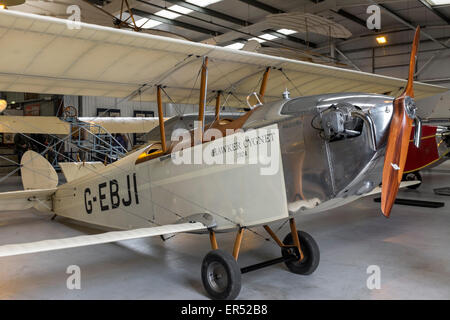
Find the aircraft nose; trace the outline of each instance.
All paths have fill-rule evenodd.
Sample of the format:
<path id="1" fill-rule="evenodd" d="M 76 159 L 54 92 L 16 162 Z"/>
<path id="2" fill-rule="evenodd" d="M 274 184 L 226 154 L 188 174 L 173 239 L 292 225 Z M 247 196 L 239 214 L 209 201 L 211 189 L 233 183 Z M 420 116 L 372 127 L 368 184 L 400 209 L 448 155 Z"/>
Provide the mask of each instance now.
<path id="1" fill-rule="evenodd" d="M 374 99 L 369 99 L 360 105 L 350 103 L 339 103 L 328 108 L 321 113 L 321 123 L 323 130 L 323 137 L 330 141 L 335 141 L 358 136 L 363 135 L 363 143 L 368 145 L 371 150 L 375 152 L 380 149 L 386 144 L 387 134 L 392 117 L 394 108 L 393 103 L 393 98 L 385 97 Z"/>
<path id="2" fill-rule="evenodd" d="M 388 135 L 388 131 L 393 117 L 393 112 L 394 108 L 392 100 L 388 100 L 383 103 L 375 106 L 369 109 L 365 114 L 369 120 L 366 120 L 365 123 L 367 126 L 368 131 L 370 131 L 374 138 L 375 151 L 383 148 L 386 144 Z"/>

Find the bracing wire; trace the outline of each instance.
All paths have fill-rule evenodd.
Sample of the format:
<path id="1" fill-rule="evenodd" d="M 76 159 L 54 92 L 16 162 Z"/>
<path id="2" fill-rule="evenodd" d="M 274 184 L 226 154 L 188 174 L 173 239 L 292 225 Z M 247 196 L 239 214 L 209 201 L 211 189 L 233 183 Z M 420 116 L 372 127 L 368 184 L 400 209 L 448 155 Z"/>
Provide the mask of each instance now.
<path id="1" fill-rule="evenodd" d="M 300 91 L 297 86 L 296 87 L 293 81 L 292 81 L 284 71 L 281 67 L 279 70 L 286 78 L 291 84 L 296 91 L 297 91 L 300 96 L 304 96 L 303 95 Z"/>

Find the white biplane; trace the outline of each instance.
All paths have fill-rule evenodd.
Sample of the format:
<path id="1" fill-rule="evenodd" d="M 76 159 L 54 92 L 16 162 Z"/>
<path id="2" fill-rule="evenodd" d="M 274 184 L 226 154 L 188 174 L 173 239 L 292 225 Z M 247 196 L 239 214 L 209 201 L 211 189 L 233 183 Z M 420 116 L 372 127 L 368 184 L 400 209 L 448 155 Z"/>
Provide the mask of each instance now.
<path id="1" fill-rule="evenodd" d="M 296 229 L 295 217 L 334 208 L 379 191 L 382 180 L 382 211 L 388 217 L 400 184 L 412 123 L 416 124 L 416 144 L 420 143 L 420 124 L 412 97 L 419 99 L 445 92 L 446 88 L 419 83 L 413 84 L 412 77 L 419 38 L 417 32 L 413 46 L 409 81 L 277 57 L 81 23 L 79 29 L 70 28 L 70 22 L 59 19 L 0 10 L 0 38 L 3 44 L 0 62 L 0 91 L 9 91 L 102 96 L 158 101 L 158 140 L 107 166 L 100 163 L 67 163 L 60 165 L 68 183 L 58 185 L 58 175 L 43 157 L 31 150 L 22 157 L 22 175 L 24 191 L 0 193 L 1 210 L 21 210 L 33 207 L 39 210 L 51 211 L 56 215 L 115 230 L 101 234 L 0 246 L 0 257 L 62 249 L 182 232 L 209 233 L 212 249 L 202 262 L 202 278 L 205 289 L 212 298 L 229 300 L 238 296 L 241 286 L 241 274 L 283 261 L 292 272 L 305 275 L 313 273 L 319 263 L 319 248 L 311 235 Z M 240 269 L 237 262 L 244 229 L 262 225 L 282 250 L 283 257 Z M 162 116 L 163 89 L 178 103 L 199 104 L 198 123 L 195 129 L 177 135 L 174 127 L 167 129 Z M 221 118 L 220 97 L 229 94 L 235 96 L 226 104 L 250 109 L 237 118 Z M 216 240 L 216 232 L 237 231 L 233 254 L 220 249 Z M 291 231 L 282 242 L 268 225 L 274 221 L 290 222 Z M 205 121 L 205 108 L 208 94 L 216 97 L 216 112 L 212 122 Z M 298 98 L 278 97 L 287 86 L 297 93 Z M 198 94 L 196 99 L 189 94 L 192 90 Z M 259 93 L 253 93 L 260 83 Z"/>

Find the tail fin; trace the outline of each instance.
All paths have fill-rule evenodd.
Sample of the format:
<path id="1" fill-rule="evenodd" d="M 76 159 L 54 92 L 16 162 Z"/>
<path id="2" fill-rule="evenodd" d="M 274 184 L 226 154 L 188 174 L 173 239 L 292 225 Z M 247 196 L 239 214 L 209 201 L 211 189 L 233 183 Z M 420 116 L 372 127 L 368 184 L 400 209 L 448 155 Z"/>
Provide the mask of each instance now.
<path id="1" fill-rule="evenodd" d="M 39 189 L 50 189 L 55 188 L 58 184 L 58 175 L 53 167 L 44 157 L 39 154 L 31 150 L 26 152 L 23 156 L 21 160 L 21 165 L 22 181 L 24 190 Z"/>
<path id="2" fill-rule="evenodd" d="M 67 182 L 70 182 L 81 177 L 105 167 L 105 164 L 102 162 L 58 162 L 65 177 Z"/>

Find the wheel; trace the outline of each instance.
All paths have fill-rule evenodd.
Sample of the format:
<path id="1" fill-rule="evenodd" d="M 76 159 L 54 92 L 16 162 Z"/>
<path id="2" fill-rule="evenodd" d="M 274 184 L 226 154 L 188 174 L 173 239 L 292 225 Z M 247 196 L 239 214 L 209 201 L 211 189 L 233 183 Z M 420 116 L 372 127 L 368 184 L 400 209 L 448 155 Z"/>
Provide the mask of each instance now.
<path id="1" fill-rule="evenodd" d="M 64 108 L 63 112 L 64 118 L 73 118 L 77 117 L 77 109 L 75 107 L 71 106 L 68 106 Z"/>
<path id="2" fill-rule="evenodd" d="M 202 263 L 202 281 L 205 289 L 211 298 L 223 300 L 231 300 L 236 298 L 240 292 L 241 288 L 241 271 L 236 261 L 232 255 L 225 251 L 218 249 L 209 252 L 205 257 Z"/>
<path id="3" fill-rule="evenodd" d="M 406 181 L 420 181 L 420 183 L 413 185 L 407 187 L 407 188 L 412 189 L 416 189 L 420 186 L 422 182 L 422 178 L 420 173 L 418 172 L 412 172 L 404 175 L 403 180 Z"/>
<path id="4" fill-rule="evenodd" d="M 285 261 L 287 268 L 292 272 L 296 274 L 308 275 L 313 273 L 317 268 L 319 264 L 320 260 L 320 251 L 318 246 L 315 240 L 307 233 L 303 231 L 297 231 L 300 243 L 300 246 L 304 256 L 300 262 L 300 254 L 297 248 L 282 248 L 282 253 L 283 257 L 295 256 L 294 260 Z M 283 241 L 283 244 L 288 245 L 293 245 L 292 233 L 286 235 Z"/>

